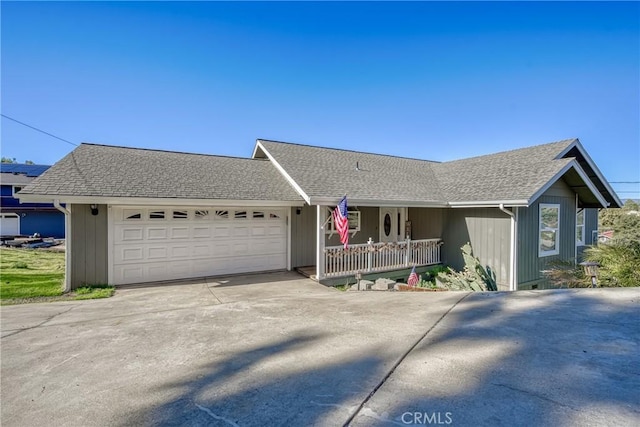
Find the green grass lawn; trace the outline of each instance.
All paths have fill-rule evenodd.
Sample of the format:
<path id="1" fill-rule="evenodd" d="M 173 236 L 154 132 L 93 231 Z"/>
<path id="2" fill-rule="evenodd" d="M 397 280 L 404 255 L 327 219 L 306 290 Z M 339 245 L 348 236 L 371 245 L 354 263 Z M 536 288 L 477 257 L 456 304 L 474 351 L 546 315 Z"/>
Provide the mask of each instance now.
<path id="1" fill-rule="evenodd" d="M 80 288 L 68 294 L 63 295 L 63 285 L 65 266 L 65 256 L 63 252 L 53 252 L 38 250 L 0 248 L 0 299 L 2 304 L 8 304 L 76 299 L 88 299 L 110 297 L 114 292 L 113 287 L 104 285 Z"/>

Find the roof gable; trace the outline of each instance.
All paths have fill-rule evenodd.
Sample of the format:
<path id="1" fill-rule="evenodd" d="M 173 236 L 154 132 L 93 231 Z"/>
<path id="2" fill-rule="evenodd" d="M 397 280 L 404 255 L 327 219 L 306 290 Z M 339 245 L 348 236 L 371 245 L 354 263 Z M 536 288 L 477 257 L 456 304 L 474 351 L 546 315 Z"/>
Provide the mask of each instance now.
<path id="1" fill-rule="evenodd" d="M 610 207 L 619 208 L 624 205 L 598 168 L 578 139 L 575 139 L 571 144 L 561 151 L 556 158 L 575 158 L 586 175 L 606 200 Z"/>

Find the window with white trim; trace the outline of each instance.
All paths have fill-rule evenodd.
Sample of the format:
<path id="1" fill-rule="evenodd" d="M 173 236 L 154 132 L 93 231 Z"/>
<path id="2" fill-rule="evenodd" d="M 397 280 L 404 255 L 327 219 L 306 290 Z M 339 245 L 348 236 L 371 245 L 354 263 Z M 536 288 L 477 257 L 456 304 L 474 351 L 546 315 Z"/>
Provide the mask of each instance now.
<path id="1" fill-rule="evenodd" d="M 539 256 L 541 257 L 555 255 L 559 254 L 560 213 L 560 204 L 539 204 Z"/>
<path id="2" fill-rule="evenodd" d="M 585 209 L 578 209 L 576 215 L 576 245 L 581 246 L 585 245 Z"/>
<path id="3" fill-rule="evenodd" d="M 349 226 L 349 233 L 353 235 L 357 232 L 361 230 L 361 222 L 360 211 L 348 210 L 347 215 L 348 222 Z M 326 228 L 326 234 L 333 234 L 337 232 L 333 220 L 332 209 L 330 212 L 331 215 Z"/>

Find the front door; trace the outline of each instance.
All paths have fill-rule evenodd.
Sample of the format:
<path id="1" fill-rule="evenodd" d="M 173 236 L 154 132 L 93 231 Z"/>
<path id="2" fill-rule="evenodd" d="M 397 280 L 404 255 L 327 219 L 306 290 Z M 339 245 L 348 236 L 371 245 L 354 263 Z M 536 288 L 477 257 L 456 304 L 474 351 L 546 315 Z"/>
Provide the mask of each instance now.
<path id="1" fill-rule="evenodd" d="M 404 228 L 406 213 L 406 208 L 399 208 L 381 207 L 380 212 L 379 233 L 381 242 L 397 242 L 405 239 L 404 232 Z"/>

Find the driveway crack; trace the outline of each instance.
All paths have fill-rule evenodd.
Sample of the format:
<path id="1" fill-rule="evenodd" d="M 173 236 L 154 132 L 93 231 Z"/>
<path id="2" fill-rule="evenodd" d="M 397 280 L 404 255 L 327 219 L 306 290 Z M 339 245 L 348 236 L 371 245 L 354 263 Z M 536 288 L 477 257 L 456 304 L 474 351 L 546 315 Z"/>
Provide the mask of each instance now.
<path id="1" fill-rule="evenodd" d="M 4 335 L 0 338 L 6 338 L 17 334 L 26 331 L 38 328 L 38 327 L 42 326 L 51 321 L 55 318 L 70 311 L 76 307 L 74 306 L 66 310 L 52 315 L 40 323 L 36 325 L 30 327 L 18 329 L 8 334 Z"/>
<path id="2" fill-rule="evenodd" d="M 471 294 L 471 291 L 457 301 L 422 335 L 416 341 L 396 362 L 382 379 L 359 405 L 355 411 L 347 420 L 343 425 L 343 427 L 348 427 L 353 420 L 358 416 L 368 402 L 390 377 L 395 372 L 398 367 L 406 358 L 427 336 L 456 306 Z"/>
<path id="3" fill-rule="evenodd" d="M 493 385 L 499 387 L 503 387 L 515 391 L 526 394 L 526 395 L 540 399 L 559 406 L 570 409 L 574 411 L 579 412 L 580 410 L 569 405 L 564 404 L 536 393 L 526 390 L 511 386 L 506 384 L 496 383 L 490 383 Z"/>

